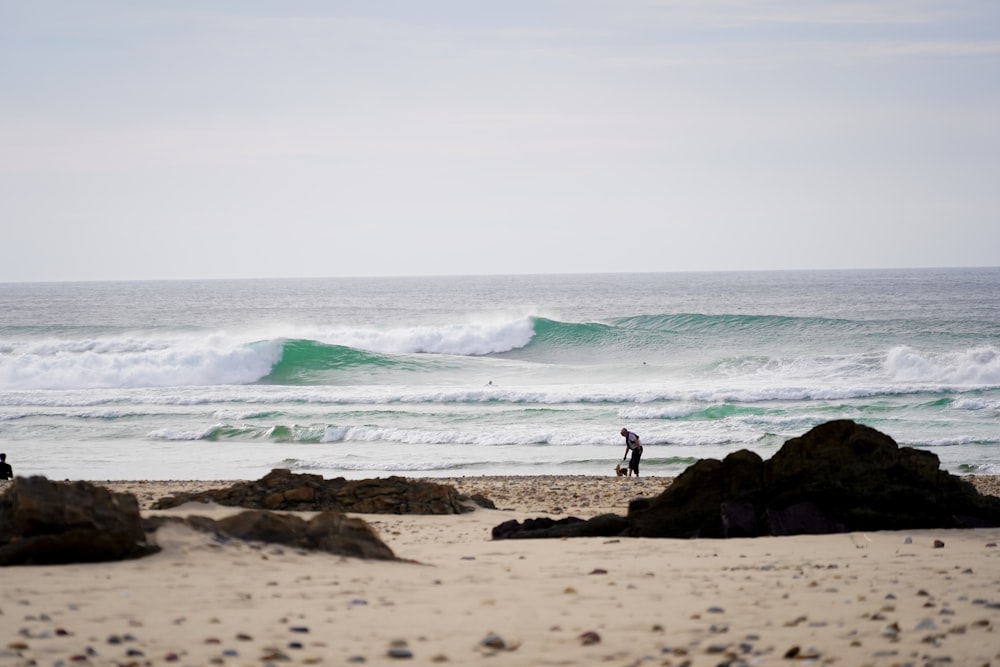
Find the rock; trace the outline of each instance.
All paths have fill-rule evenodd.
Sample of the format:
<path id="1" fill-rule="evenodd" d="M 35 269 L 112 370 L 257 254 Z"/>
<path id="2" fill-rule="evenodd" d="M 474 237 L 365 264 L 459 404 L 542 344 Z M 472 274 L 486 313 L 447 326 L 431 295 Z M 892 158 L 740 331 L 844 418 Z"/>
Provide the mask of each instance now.
<path id="1" fill-rule="evenodd" d="M 545 517 L 527 519 L 523 522 L 512 520 L 504 522 L 494 527 L 491 532 L 493 539 L 508 539 L 529 536 L 539 536 L 542 532 L 546 532 L 556 527 L 567 526 L 584 523 L 584 520 L 577 517 L 569 517 L 557 520 Z M 546 537 L 552 536 L 546 533 Z"/>
<path id="2" fill-rule="evenodd" d="M 605 537 L 621 535 L 628 526 L 626 518 L 615 515 L 607 514 L 598 516 L 586 521 L 577 517 L 569 517 L 557 520 L 546 517 L 527 519 L 522 522 L 510 520 L 494 527 L 491 532 L 493 539 L 549 538 L 568 537 Z"/>
<path id="3" fill-rule="evenodd" d="M 898 530 L 1000 526 L 1000 498 L 981 495 L 972 484 L 939 469 L 938 457 L 927 451 L 898 446 L 888 435 L 849 420 L 836 420 L 819 425 L 802 436 L 788 440 L 772 458 L 764 462 L 757 454 L 746 450 L 734 452 L 722 460 L 704 459 L 690 466 L 656 498 L 641 498 L 631 501 L 626 518 L 608 515 L 584 521 L 547 526 L 506 523 L 494 529 L 494 539 L 525 537 L 618 536 L 679 538 L 702 537 L 712 538 Z"/>
<path id="4" fill-rule="evenodd" d="M 926 451 L 898 446 L 889 436 L 849 420 L 837 420 L 817 426 L 801 437 L 789 439 L 768 462 L 747 451 L 730 454 L 721 462 L 710 460 L 696 462 L 655 500 L 629 513 L 629 535 L 649 537 L 715 537 L 806 534 L 924 528 L 950 528 L 1000 524 L 1000 499 L 981 496 L 971 485 L 939 469 L 938 457 Z M 734 532 L 728 532 L 723 505 L 736 503 L 744 506 Z M 758 521 L 746 518 L 753 510 Z"/>
<path id="5" fill-rule="evenodd" d="M 0 499 L 0 565 L 53 564 L 111 561 L 141 557 L 159 550 L 147 542 L 136 497 L 131 494 L 115 493 L 87 482 L 53 482 L 41 476 L 19 477 L 9 484 Z"/>
<path id="6" fill-rule="evenodd" d="M 341 477 L 329 480 L 315 474 L 296 474 L 286 469 L 274 469 L 259 481 L 239 482 L 229 487 L 188 494 L 180 494 L 160 499 L 153 504 L 152 509 L 168 509 L 190 502 L 211 502 L 227 506 L 284 511 L 314 511 L 335 510 L 341 512 L 395 514 L 456 514 L 471 511 L 468 501 L 494 510 L 496 505 L 481 496 L 469 498 L 458 493 L 454 487 L 427 481 L 411 480 L 396 476 L 381 478 L 349 481 Z"/>
<path id="7" fill-rule="evenodd" d="M 143 524 L 150 534 L 166 523 L 181 523 L 193 529 L 236 539 L 280 544 L 308 550 L 322 551 L 338 555 L 368 559 L 395 560 L 394 554 L 367 523 L 360 519 L 348 517 L 338 512 L 328 511 L 322 512 L 307 520 L 295 515 L 274 513 L 262 510 L 249 510 L 216 521 L 205 517 L 191 516 L 186 518 L 155 516 L 145 519 Z"/>

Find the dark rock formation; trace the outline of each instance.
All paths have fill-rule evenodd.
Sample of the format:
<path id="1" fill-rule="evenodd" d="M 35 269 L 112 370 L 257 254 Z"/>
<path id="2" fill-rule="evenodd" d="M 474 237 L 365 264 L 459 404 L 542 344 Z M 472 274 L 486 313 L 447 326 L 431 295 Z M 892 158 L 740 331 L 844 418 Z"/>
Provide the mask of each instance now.
<path id="1" fill-rule="evenodd" d="M 307 520 L 298 516 L 258 510 L 250 510 L 218 520 L 197 516 L 190 516 L 186 518 L 158 516 L 148 518 L 143 522 L 147 532 L 154 532 L 166 523 L 181 523 L 195 530 L 212 533 L 220 537 L 285 545 L 292 547 L 326 552 L 339 555 L 366 559 L 395 560 L 394 554 L 369 525 L 361 519 L 349 518 L 339 512 L 324 511 Z"/>
<path id="2" fill-rule="evenodd" d="M 749 537 L 765 535 L 817 534 L 838 532 L 1000 526 L 1000 498 L 981 495 L 970 483 L 939 469 L 939 461 L 933 453 L 907 447 L 900 448 L 891 437 L 847 419 L 820 424 L 801 437 L 791 439 L 767 462 L 748 450 L 737 451 L 723 460 L 703 459 L 685 470 L 660 496 L 652 499 L 639 498 L 630 503 L 624 535 L 639 537 Z M 585 522 L 562 527 L 557 536 L 553 527 L 524 531 L 518 537 L 558 537 L 590 535 L 595 527 Z M 509 528 L 499 533 L 505 537 L 512 532 Z M 601 518 L 601 525 L 608 526 L 607 518 Z"/>
<path id="3" fill-rule="evenodd" d="M 53 482 L 41 476 L 16 478 L 0 499 L 0 565 L 53 564 L 110 561 L 139 557 L 154 552 L 157 548 L 147 543 L 136 496 L 129 494 L 113 493 L 106 489 L 86 482 Z"/>
<path id="4" fill-rule="evenodd" d="M 607 537 L 621 535 L 628 527 L 627 518 L 606 513 L 586 521 L 577 517 L 569 517 L 557 520 L 545 517 L 526 520 L 522 522 L 510 520 L 492 528 L 492 538 L 496 540 L 538 537 L 542 536 L 551 538 L 562 537 Z"/>
<path id="5" fill-rule="evenodd" d="M 257 481 L 239 482 L 229 487 L 190 494 L 181 494 L 160 499 L 153 505 L 153 509 L 168 509 L 189 502 L 212 502 L 227 506 L 286 511 L 317 511 L 332 510 L 343 512 L 389 514 L 455 514 L 471 511 L 466 502 L 471 501 L 485 507 L 496 509 L 492 502 L 479 496 L 469 498 L 458 493 L 454 487 L 426 481 L 415 481 L 395 476 L 384 478 L 348 481 L 342 477 L 331 479 L 312 474 L 295 474 L 286 469 L 275 469 Z"/>

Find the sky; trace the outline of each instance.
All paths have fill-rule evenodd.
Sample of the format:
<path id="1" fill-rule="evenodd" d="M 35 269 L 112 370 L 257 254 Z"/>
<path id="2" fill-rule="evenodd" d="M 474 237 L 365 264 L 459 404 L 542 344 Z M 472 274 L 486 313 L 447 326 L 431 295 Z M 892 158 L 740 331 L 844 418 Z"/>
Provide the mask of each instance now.
<path id="1" fill-rule="evenodd" d="M 0 0 L 0 282 L 43 281 L 881 268 L 1000 265 L 1000 3 L 995 0 L 508 0 L 369 0 L 358 2 L 295 0 Z"/>

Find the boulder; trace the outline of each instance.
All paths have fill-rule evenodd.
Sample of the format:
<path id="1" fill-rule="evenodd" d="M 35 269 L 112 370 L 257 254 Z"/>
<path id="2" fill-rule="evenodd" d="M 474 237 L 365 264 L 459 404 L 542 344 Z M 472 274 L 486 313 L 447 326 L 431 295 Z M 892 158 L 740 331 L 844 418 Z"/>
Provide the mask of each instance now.
<path id="1" fill-rule="evenodd" d="M 169 523 L 180 523 L 198 531 L 212 533 L 223 538 L 268 543 L 365 559 L 396 560 L 395 555 L 368 524 L 360 519 L 346 517 L 342 512 L 324 511 L 307 520 L 299 516 L 260 510 L 250 510 L 217 520 L 201 516 L 177 517 L 153 516 L 146 519 L 144 525 L 147 532 L 153 533 L 163 525 Z"/>
<path id="2" fill-rule="evenodd" d="M 927 451 L 899 446 L 892 438 L 872 428 L 847 420 L 836 420 L 819 425 L 802 436 L 788 440 L 772 458 L 764 462 L 756 453 L 741 449 L 720 460 L 704 459 L 687 468 L 659 497 L 634 499 L 629 505 L 625 528 L 619 534 L 637 537 L 710 538 L 829 533 L 863 531 L 1000 526 L 1000 498 L 981 495 L 973 485 L 940 469 L 938 457 Z M 562 527 L 560 536 L 583 536 L 596 529 L 588 521 Z M 548 527 L 537 530 L 522 530 L 516 537 L 555 537 Z M 511 535 L 510 527 L 497 533 L 497 539 Z M 609 526 L 606 516 L 599 525 Z"/>
<path id="3" fill-rule="evenodd" d="M 348 481 L 342 477 L 329 479 L 313 474 L 296 474 L 286 469 L 274 469 L 260 480 L 236 483 L 229 487 L 194 493 L 185 493 L 160 499 L 153 504 L 152 509 L 167 509 L 191 502 L 211 502 L 227 506 L 284 511 L 317 511 L 332 510 L 342 512 L 396 514 L 456 514 L 471 511 L 468 502 L 495 509 L 492 502 L 480 496 L 469 498 L 462 495 L 452 486 L 425 481 L 410 480 L 396 476 L 372 479 Z"/>
<path id="4" fill-rule="evenodd" d="M 53 482 L 41 476 L 15 478 L 0 499 L 0 565 L 57 564 L 121 560 L 143 556 L 159 550 L 147 542 L 136 497 L 131 494 L 115 493 L 87 482 Z"/>

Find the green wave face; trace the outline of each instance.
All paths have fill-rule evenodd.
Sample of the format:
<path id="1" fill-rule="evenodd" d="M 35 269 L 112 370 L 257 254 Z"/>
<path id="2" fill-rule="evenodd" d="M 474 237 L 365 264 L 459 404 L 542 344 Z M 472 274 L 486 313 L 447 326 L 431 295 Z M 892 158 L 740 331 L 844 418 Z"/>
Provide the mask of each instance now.
<path id="1" fill-rule="evenodd" d="M 498 356 L 545 361 L 601 357 L 620 358 L 645 352 L 695 350 L 728 347 L 753 341 L 766 346 L 781 343 L 797 343 L 805 339 L 850 335 L 863 335 L 864 324 L 850 321 L 777 316 L 739 315 L 714 315 L 682 313 L 643 315 L 612 319 L 606 322 L 573 323 L 541 318 L 532 319 L 535 335 L 526 347 L 508 352 Z"/>
<path id="2" fill-rule="evenodd" d="M 779 316 L 739 315 L 713 315 L 682 313 L 678 314 L 644 315 L 613 319 L 606 323 L 570 323 L 541 318 L 534 318 L 535 337 L 531 346 L 550 345 L 602 345 L 618 341 L 628 340 L 641 341 L 645 338 L 652 341 L 668 338 L 717 336 L 724 337 L 757 333 L 771 335 L 783 333 L 800 334 L 811 329 L 841 330 L 857 328 L 860 324 L 851 321 Z"/>
<path id="3" fill-rule="evenodd" d="M 362 350 L 346 346 L 331 345 L 309 340 L 289 340 L 283 344 L 281 360 L 272 367 L 271 372 L 259 382 L 265 384 L 290 385 L 305 385 L 335 383 L 339 375 L 352 371 L 387 369 L 405 369 L 414 365 L 402 358 Z"/>

